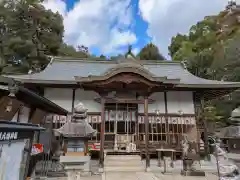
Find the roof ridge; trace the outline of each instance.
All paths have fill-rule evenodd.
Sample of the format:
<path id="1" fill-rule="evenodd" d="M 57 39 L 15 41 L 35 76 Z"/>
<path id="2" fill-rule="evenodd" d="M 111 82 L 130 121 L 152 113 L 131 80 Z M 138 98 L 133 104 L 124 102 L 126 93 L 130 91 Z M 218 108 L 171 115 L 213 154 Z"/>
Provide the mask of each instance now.
<path id="1" fill-rule="evenodd" d="M 56 56 L 52 58 L 54 59 L 53 62 L 82 62 L 97 63 L 102 63 L 100 62 L 105 63 L 117 63 L 116 61 L 103 59 L 99 58 L 85 58 L 69 57 L 62 57 Z"/>
<path id="2" fill-rule="evenodd" d="M 119 59 L 117 60 L 109 60 L 98 58 L 81 58 L 66 56 L 67 57 L 59 56 L 53 56 L 53 61 L 49 63 L 58 62 L 81 62 L 98 63 L 112 63 L 117 64 L 119 63 Z M 177 61 L 165 60 L 133 60 L 137 62 L 138 61 L 140 62 L 140 64 L 172 64 L 181 64 L 181 62 Z M 125 59 L 127 60 L 127 58 L 122 58 Z"/>
<path id="3" fill-rule="evenodd" d="M 141 64 L 142 63 L 145 65 L 149 65 L 153 64 L 154 65 L 159 64 L 163 64 L 170 65 L 168 64 L 175 65 L 173 64 L 178 65 L 182 65 L 182 63 L 181 62 L 173 61 L 166 61 L 152 60 L 141 60 Z"/>

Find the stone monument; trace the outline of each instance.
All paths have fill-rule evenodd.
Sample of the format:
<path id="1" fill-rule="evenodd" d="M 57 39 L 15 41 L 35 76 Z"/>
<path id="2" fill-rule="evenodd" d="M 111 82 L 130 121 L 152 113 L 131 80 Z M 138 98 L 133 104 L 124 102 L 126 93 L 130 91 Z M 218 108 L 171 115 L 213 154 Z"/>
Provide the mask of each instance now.
<path id="1" fill-rule="evenodd" d="M 195 142 L 189 141 L 186 135 L 183 135 L 182 145 L 183 153 L 183 158 L 182 156 L 183 162 L 183 169 L 181 173 L 182 175 L 187 176 L 205 176 L 205 172 L 201 170 L 200 163 L 199 164 L 200 159 L 200 155 L 198 154 L 197 153 L 197 143 Z"/>
<path id="2" fill-rule="evenodd" d="M 82 103 L 80 103 L 74 108 L 74 112 L 73 114 L 70 122 L 68 122 L 58 129 L 55 131 L 64 137 L 64 155 L 60 157 L 60 161 L 64 166 L 64 167 L 67 172 L 69 180 L 75 179 L 79 179 L 81 174 L 82 175 L 89 175 L 90 173 L 90 157 L 88 154 L 88 139 L 92 137 L 93 136 L 95 136 L 96 132 L 86 120 L 87 116 L 87 110 Z"/>

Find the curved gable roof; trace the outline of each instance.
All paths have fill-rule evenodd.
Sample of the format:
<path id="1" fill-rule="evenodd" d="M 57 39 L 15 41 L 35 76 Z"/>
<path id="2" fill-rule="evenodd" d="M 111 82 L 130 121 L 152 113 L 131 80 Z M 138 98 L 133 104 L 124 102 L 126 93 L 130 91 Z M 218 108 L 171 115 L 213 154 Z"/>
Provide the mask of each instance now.
<path id="1" fill-rule="evenodd" d="M 168 79 L 168 77 L 166 76 L 157 76 L 150 71 L 146 68 L 145 69 L 144 64 L 141 64 L 141 62 L 135 60 L 129 59 L 129 61 L 118 61 L 118 64 L 117 64 L 112 67 L 110 67 L 102 73 L 98 75 L 91 75 L 86 77 L 78 76 L 75 77 L 76 81 L 81 82 L 89 82 L 93 81 L 106 80 L 118 74 L 123 73 L 132 73 L 137 74 L 151 81 L 169 83 L 175 83 L 180 81 L 180 79 Z"/>

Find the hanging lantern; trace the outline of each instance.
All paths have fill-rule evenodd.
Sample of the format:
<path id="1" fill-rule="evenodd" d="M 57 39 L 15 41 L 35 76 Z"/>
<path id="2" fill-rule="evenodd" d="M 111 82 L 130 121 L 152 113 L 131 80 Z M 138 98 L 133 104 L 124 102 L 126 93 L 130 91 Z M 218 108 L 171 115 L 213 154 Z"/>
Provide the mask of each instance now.
<path id="1" fill-rule="evenodd" d="M 160 110 L 156 109 L 155 111 L 156 115 L 160 115 Z"/>
<path id="2" fill-rule="evenodd" d="M 12 104 L 12 100 L 11 98 L 5 109 L 6 112 L 11 112 L 12 110 L 13 104 L 12 106 L 13 102 Z"/>
<path id="3" fill-rule="evenodd" d="M 183 115 L 183 111 L 181 110 L 178 111 L 178 112 L 181 117 Z"/>
<path id="4" fill-rule="evenodd" d="M 15 97 L 13 98 L 17 97 L 15 95 L 18 90 L 17 85 L 10 85 L 8 86 L 9 94 L 8 96 L 11 97 Z"/>
<path id="5" fill-rule="evenodd" d="M 9 85 L 8 88 L 9 93 L 8 97 L 10 97 L 10 101 L 8 103 L 5 109 L 6 112 L 11 112 L 12 111 L 13 103 L 12 99 L 16 97 L 15 95 L 18 90 L 17 85 L 15 84 L 13 85 Z"/>

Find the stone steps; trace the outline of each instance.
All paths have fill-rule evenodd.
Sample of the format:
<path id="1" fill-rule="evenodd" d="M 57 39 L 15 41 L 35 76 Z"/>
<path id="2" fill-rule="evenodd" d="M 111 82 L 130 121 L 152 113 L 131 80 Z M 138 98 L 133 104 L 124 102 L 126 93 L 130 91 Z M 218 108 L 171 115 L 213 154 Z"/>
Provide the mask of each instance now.
<path id="1" fill-rule="evenodd" d="M 143 164 L 142 164 L 140 156 L 136 155 L 123 156 L 121 155 L 108 155 L 105 157 L 104 166 L 104 171 L 107 172 L 143 172 L 145 169 Z"/>
<path id="2" fill-rule="evenodd" d="M 140 161 L 130 161 L 132 162 L 128 161 L 130 162 L 120 161 L 109 161 L 104 163 L 106 164 L 104 165 L 111 166 L 142 166 L 142 162 Z"/>
<path id="3" fill-rule="evenodd" d="M 130 160 L 137 160 L 141 161 L 141 157 L 138 155 L 108 155 L 105 157 L 105 161 L 110 160 L 125 160 L 123 161 Z"/>
<path id="4" fill-rule="evenodd" d="M 105 166 L 104 168 L 104 172 L 144 172 L 145 170 L 145 168 L 143 167 L 134 167 L 130 166 L 126 167 L 125 165 L 125 167 L 123 166 L 119 167 L 121 166 Z"/>

